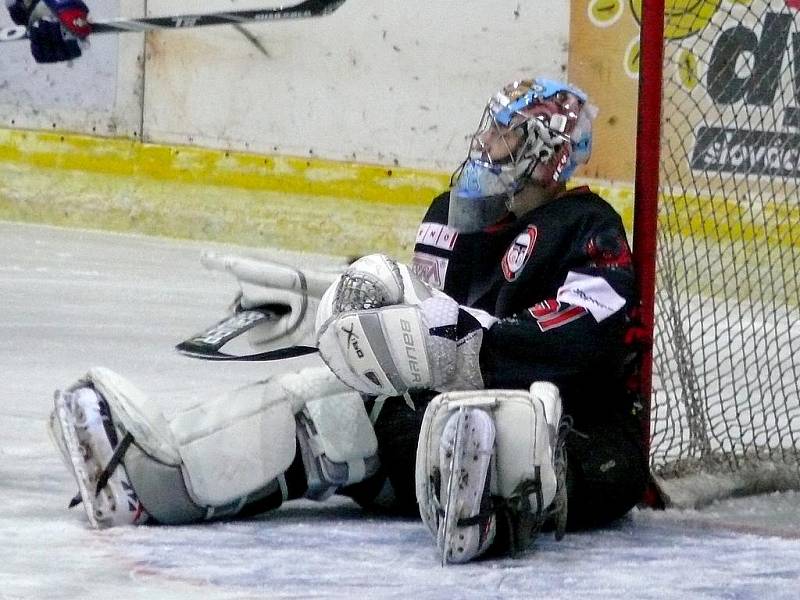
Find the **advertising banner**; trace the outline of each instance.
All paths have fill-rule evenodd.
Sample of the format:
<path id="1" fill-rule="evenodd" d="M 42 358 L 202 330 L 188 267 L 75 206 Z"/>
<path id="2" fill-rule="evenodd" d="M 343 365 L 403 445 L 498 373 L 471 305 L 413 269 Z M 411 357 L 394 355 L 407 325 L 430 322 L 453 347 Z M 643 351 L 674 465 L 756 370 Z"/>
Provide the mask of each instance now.
<path id="1" fill-rule="evenodd" d="M 753 201 L 756 194 L 767 204 L 792 194 L 800 169 L 800 0 L 696 0 L 667 0 L 665 9 L 664 100 L 662 119 L 662 187 L 676 194 L 710 196 L 723 194 L 727 200 Z M 591 0 L 572 3 L 569 71 L 571 80 L 585 89 L 599 106 L 591 177 L 633 182 L 635 149 L 636 101 L 638 88 L 639 30 L 642 0 Z M 763 184 L 779 180 L 769 195 L 762 194 Z M 660 118 L 646 112 L 641 118 Z"/>

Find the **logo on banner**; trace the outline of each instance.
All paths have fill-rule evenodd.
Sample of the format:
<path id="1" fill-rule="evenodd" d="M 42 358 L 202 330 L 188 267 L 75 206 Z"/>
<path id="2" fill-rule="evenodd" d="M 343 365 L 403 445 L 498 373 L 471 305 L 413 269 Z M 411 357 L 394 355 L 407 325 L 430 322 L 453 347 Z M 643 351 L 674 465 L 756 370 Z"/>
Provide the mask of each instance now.
<path id="1" fill-rule="evenodd" d="M 666 0 L 663 36 L 667 43 L 665 59 L 671 63 L 665 73 L 670 77 L 669 86 L 676 84 L 682 89 L 673 106 L 665 106 L 665 111 L 677 110 L 692 127 L 677 126 L 674 135 L 683 137 L 670 142 L 692 145 L 688 166 L 695 171 L 766 177 L 800 178 L 800 24 L 800 0 Z M 574 0 L 572 6 L 580 6 L 592 27 L 629 36 L 623 13 L 629 11 L 640 26 L 645 0 L 590 0 L 580 3 Z M 638 79 L 641 52 L 638 30 L 629 40 L 619 67 L 632 79 Z"/>
<path id="2" fill-rule="evenodd" d="M 501 262 L 502 271 L 507 281 L 511 282 L 515 280 L 521 272 L 531 255 L 538 236 L 538 228 L 534 225 L 529 225 L 525 231 L 516 237 L 506 252 Z"/>
<path id="3" fill-rule="evenodd" d="M 752 28 L 740 23 L 723 30 L 714 42 L 708 63 L 707 82 L 707 94 L 717 106 L 735 106 L 745 104 L 761 116 L 758 129 L 744 126 L 702 126 L 697 129 L 696 140 L 691 159 L 691 167 L 696 170 L 715 171 L 766 176 L 800 177 L 800 135 L 795 131 L 800 125 L 800 108 L 796 105 L 800 92 L 800 69 L 782 71 L 781 67 L 785 58 L 800 57 L 800 37 L 793 31 L 795 16 L 791 13 L 766 10 L 756 26 Z M 781 101 L 790 86 L 793 92 L 791 105 L 781 106 Z M 750 68 L 743 72 L 738 66 L 749 61 Z M 792 8 L 797 6 L 787 1 L 786 6 Z"/>

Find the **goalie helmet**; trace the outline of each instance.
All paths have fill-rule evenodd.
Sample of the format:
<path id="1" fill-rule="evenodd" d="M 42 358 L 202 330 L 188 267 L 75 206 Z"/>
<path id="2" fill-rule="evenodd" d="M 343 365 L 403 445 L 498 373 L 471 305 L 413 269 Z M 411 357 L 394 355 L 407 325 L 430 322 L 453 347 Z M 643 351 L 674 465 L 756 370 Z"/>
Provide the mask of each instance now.
<path id="1" fill-rule="evenodd" d="M 478 128 L 472 138 L 468 156 L 451 177 L 449 225 L 463 232 L 477 231 L 496 222 L 506 213 L 515 194 L 531 181 L 547 191 L 568 180 L 577 166 L 588 161 L 592 142 L 591 124 L 597 109 L 588 103 L 586 93 L 568 84 L 541 78 L 511 82 L 489 99 Z"/>

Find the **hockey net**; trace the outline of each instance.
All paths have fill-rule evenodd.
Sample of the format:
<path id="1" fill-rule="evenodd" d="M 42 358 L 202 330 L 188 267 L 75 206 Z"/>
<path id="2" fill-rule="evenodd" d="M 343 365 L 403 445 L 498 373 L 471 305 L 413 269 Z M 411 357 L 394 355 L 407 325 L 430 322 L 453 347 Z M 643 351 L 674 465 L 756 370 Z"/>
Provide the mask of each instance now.
<path id="1" fill-rule="evenodd" d="M 651 403 L 651 469 L 671 505 L 700 506 L 716 498 L 800 487 L 800 188 L 800 0 L 706 0 L 672 14 L 667 0 L 664 36 L 660 187 L 657 242 L 653 380 Z"/>

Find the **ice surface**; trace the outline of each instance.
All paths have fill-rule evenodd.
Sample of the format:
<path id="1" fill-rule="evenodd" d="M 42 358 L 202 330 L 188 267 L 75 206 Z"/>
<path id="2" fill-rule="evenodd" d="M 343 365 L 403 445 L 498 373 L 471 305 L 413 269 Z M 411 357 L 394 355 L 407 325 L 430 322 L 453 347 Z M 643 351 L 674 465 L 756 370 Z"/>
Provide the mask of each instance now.
<path id="1" fill-rule="evenodd" d="M 232 278 L 202 269 L 198 257 L 209 245 L 6 223 L 0 223 L 0 476 L 0 598 L 74 599 L 395 598 L 433 599 L 492 598 L 738 598 L 797 599 L 800 592 L 800 494 L 792 493 L 718 504 L 701 513 L 637 511 L 613 528 L 600 532 L 569 535 L 559 544 L 546 535 L 524 557 L 441 568 L 431 538 L 418 520 L 368 517 L 346 499 L 336 499 L 322 504 L 300 501 L 256 520 L 185 527 L 150 527 L 89 531 L 81 509 L 65 509 L 75 487 L 47 436 L 45 424 L 54 389 L 71 383 L 90 366 L 103 365 L 121 372 L 154 398 L 168 415 L 198 399 L 270 374 L 266 364 L 202 362 L 182 357 L 171 350 L 175 343 L 220 318 L 236 290 Z M 324 265 L 326 258 L 270 252 L 283 261 Z"/>

